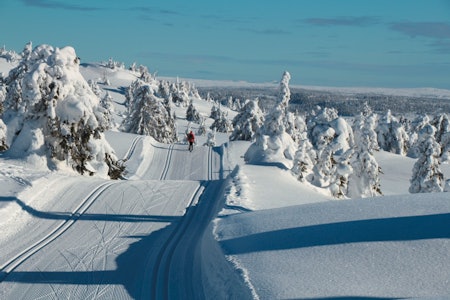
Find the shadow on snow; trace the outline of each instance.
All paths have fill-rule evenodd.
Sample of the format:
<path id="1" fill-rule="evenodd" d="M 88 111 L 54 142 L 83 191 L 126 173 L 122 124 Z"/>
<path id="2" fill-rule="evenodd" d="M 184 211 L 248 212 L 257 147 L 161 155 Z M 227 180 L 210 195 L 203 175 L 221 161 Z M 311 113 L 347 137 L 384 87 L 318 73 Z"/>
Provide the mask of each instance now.
<path id="1" fill-rule="evenodd" d="M 446 239 L 450 238 L 450 213 L 438 214 L 415 216 L 361 220 L 317 225 L 284 229 L 253 234 L 246 236 L 220 241 L 227 254 L 239 254 L 264 251 L 280 250 L 351 243 L 418 240 L 431 239 Z"/>

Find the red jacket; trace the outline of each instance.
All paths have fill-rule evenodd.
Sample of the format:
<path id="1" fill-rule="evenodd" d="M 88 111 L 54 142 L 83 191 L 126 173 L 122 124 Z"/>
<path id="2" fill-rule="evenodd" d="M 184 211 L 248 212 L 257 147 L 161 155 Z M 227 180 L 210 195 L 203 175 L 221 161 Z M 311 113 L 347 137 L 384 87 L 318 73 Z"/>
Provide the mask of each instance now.
<path id="1" fill-rule="evenodd" d="M 193 132 L 191 131 L 192 132 L 188 133 L 187 138 L 189 142 L 194 142 L 195 140 L 195 136 Z"/>

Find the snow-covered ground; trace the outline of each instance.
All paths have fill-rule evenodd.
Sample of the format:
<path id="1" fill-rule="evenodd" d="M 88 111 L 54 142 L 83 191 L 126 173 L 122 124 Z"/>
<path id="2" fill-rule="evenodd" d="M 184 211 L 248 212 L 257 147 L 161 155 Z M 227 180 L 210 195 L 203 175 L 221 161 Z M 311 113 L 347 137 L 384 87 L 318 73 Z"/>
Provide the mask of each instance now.
<path id="1" fill-rule="evenodd" d="M 191 154 L 183 141 L 170 145 L 160 144 L 151 138 L 115 131 L 107 132 L 106 137 L 118 156 L 127 159 L 127 180 L 114 181 L 77 175 L 65 171 L 53 172 L 36 166 L 32 160 L 13 159 L 0 153 L 0 299 L 252 299 L 450 298 L 450 198 L 448 193 L 410 195 L 408 189 L 414 160 L 385 152 L 377 153 L 376 158 L 383 171 L 381 179 L 382 197 L 347 200 L 336 200 L 323 190 L 296 180 L 289 171 L 277 165 L 253 165 L 244 163 L 243 158 L 249 142 L 229 142 L 226 134 L 216 134 L 217 147 L 203 147 L 206 137 L 200 136 L 196 147 Z M 79 68 L 86 79 L 101 79 L 107 74 L 110 86 L 101 85 L 102 89 L 109 91 L 116 104 L 116 112 L 123 112 L 124 90 L 137 75 L 127 71 L 106 69 L 96 64 L 87 64 Z M 188 124 L 184 118 L 186 108 L 176 107 L 179 135 L 183 136 Z M 195 105 L 205 117 L 209 114 L 212 104 L 204 101 Z M 450 178 L 450 165 L 443 165 L 445 177 Z M 11 65 L 0 64 L 5 69 Z"/>

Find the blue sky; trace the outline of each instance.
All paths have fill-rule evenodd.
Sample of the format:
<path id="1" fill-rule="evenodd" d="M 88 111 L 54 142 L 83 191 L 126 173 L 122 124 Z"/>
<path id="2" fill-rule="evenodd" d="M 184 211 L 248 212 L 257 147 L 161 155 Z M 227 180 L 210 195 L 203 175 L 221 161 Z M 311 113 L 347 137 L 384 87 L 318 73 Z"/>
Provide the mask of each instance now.
<path id="1" fill-rule="evenodd" d="M 73 46 L 83 62 L 107 61 L 110 57 L 129 66 L 133 62 L 145 65 L 153 72 L 157 71 L 160 76 L 176 76 L 193 78 L 243 80 L 253 82 L 279 81 L 284 70 L 291 72 L 291 84 L 330 86 L 415 87 L 433 87 L 450 89 L 450 0 L 290 0 L 268 1 L 264 0 L 190 1 L 96 0 L 2 0 L 0 4 L 0 20 L 2 27 L 0 44 L 19 53 L 29 40 L 35 45 L 45 43 L 58 47 Z"/>

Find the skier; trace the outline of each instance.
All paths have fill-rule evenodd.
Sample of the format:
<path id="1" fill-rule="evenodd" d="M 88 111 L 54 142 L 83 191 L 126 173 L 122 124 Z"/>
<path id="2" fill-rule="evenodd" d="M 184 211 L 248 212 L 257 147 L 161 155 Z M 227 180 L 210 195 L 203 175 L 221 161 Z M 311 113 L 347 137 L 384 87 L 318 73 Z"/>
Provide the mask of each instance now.
<path id="1" fill-rule="evenodd" d="M 191 153 L 193 151 L 193 147 L 195 140 L 195 136 L 192 130 L 187 134 L 187 139 L 189 144 L 189 148 L 188 148 Z"/>

